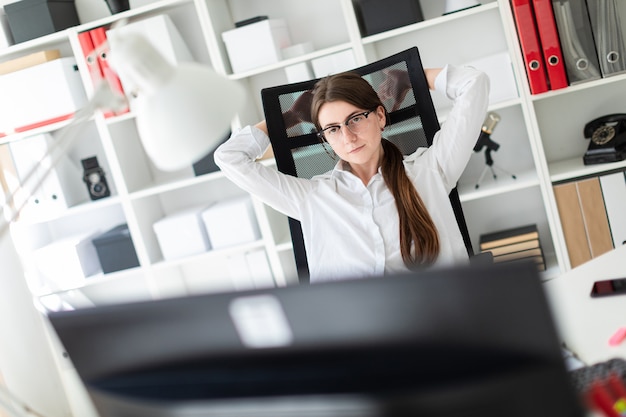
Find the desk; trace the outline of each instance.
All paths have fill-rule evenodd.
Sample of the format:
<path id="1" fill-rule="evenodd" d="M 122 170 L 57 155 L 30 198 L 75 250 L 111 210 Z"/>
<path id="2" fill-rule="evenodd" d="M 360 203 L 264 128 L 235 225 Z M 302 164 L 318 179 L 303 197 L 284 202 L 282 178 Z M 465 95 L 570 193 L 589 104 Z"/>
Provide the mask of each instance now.
<path id="1" fill-rule="evenodd" d="M 592 283 L 597 280 L 621 277 L 626 277 L 626 244 L 612 251 L 606 253 L 543 284 L 552 310 L 561 339 L 571 351 L 578 355 L 581 360 L 589 365 L 617 357 L 626 358 L 626 340 L 614 347 L 608 345 L 609 338 L 621 327 L 626 326 L 626 296 L 622 295 L 597 298 L 590 297 Z"/>

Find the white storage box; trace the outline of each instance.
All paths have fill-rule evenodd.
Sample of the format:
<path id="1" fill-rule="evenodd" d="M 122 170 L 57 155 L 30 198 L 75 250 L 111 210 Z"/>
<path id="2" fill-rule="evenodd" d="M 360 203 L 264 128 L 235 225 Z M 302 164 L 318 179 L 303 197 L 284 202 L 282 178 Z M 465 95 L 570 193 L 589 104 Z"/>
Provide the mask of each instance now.
<path id="1" fill-rule="evenodd" d="M 101 270 L 99 261 L 95 247 L 92 242 L 92 238 L 96 236 L 98 232 L 87 234 L 75 235 L 57 241 L 34 251 L 33 256 L 34 263 L 42 275 L 48 280 L 58 286 L 59 289 L 66 289 L 78 286 L 83 284 L 85 278 L 100 272 Z"/>
<path id="2" fill-rule="evenodd" d="M 164 217 L 153 224 L 153 228 L 157 237 L 163 256 L 165 260 L 171 260 L 202 253 L 211 249 L 211 245 L 202 221 L 201 215 L 208 206 L 200 206 L 182 210 Z"/>
<path id="3" fill-rule="evenodd" d="M 202 218 L 211 244 L 214 249 L 227 247 L 235 245 L 254 241 L 260 239 L 260 233 L 258 223 L 254 211 L 252 200 L 250 196 L 241 197 L 225 200 L 217 203 L 211 206 L 202 213 Z"/>
<path id="4" fill-rule="evenodd" d="M 314 48 L 312 42 L 304 42 L 306 43 L 301 43 L 289 46 L 281 50 L 281 54 L 283 59 L 289 59 L 294 58 L 313 52 Z"/>
<path id="5" fill-rule="evenodd" d="M 346 71 L 353 70 L 356 66 L 356 62 L 354 54 L 352 50 L 344 51 L 314 59 L 311 61 L 315 77 L 320 78 Z"/>
<path id="6" fill-rule="evenodd" d="M 222 33 L 222 38 L 225 43 L 232 69 L 234 73 L 238 73 L 246 71 L 262 66 L 278 62 L 282 60 L 282 56 L 281 49 L 291 46 L 291 41 L 287 25 L 285 21 L 281 19 L 270 19 L 247 25 L 228 31 Z"/>
<path id="7" fill-rule="evenodd" d="M 294 83 L 303 81 L 307 81 L 313 79 L 313 75 L 312 71 L 308 62 L 303 62 L 285 67 L 285 75 L 286 73 L 288 83 Z"/>
<path id="8" fill-rule="evenodd" d="M 229 272 L 234 286 L 236 290 L 241 290 L 270 288 L 275 286 L 273 275 L 266 254 L 265 250 L 258 250 L 245 253 L 232 255 L 228 259 Z"/>
<path id="9" fill-rule="evenodd" d="M 75 111 L 81 108 L 86 102 L 86 96 L 74 58 L 62 58 L 0 76 L 0 134 L 24 131 L 72 117 Z"/>

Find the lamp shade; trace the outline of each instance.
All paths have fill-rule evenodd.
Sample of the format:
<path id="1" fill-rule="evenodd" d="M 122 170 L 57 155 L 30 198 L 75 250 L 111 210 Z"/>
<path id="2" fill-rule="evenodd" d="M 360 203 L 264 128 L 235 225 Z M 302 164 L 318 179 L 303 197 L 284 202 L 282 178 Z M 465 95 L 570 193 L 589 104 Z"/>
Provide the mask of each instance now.
<path id="1" fill-rule="evenodd" d="M 114 68 L 123 70 L 138 87 L 137 98 L 134 105 L 138 132 L 146 152 L 157 168 L 166 171 L 176 170 L 190 166 L 216 147 L 223 139 L 224 134 L 230 127 L 231 122 L 244 100 L 245 95 L 242 86 L 221 76 L 208 67 L 197 63 L 182 63 L 174 66 L 163 57 L 145 38 L 138 34 L 126 34 L 111 52 L 109 57 Z"/>

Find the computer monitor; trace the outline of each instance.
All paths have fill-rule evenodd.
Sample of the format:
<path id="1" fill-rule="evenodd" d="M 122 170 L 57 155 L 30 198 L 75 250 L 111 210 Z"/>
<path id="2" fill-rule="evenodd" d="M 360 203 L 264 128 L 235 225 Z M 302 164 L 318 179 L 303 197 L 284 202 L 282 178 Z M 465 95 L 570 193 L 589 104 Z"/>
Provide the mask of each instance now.
<path id="1" fill-rule="evenodd" d="M 534 264 L 495 264 L 447 269 L 432 269 L 410 274 L 269 289 L 212 294 L 50 313 L 49 318 L 102 417 L 246 416 L 357 416 L 361 417 L 414 416 L 584 416 L 584 412 L 566 370 L 551 313 Z"/>

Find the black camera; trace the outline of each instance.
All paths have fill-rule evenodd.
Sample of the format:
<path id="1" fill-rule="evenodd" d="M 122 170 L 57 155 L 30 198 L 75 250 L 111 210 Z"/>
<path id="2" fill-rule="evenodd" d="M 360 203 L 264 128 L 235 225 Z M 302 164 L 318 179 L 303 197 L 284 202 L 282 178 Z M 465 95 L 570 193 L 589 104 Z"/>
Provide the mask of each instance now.
<path id="1" fill-rule="evenodd" d="M 110 196 L 110 190 L 107 183 L 103 169 L 99 166 L 97 158 L 94 156 L 81 160 L 83 168 L 83 180 L 87 186 L 91 200 L 95 200 Z"/>

